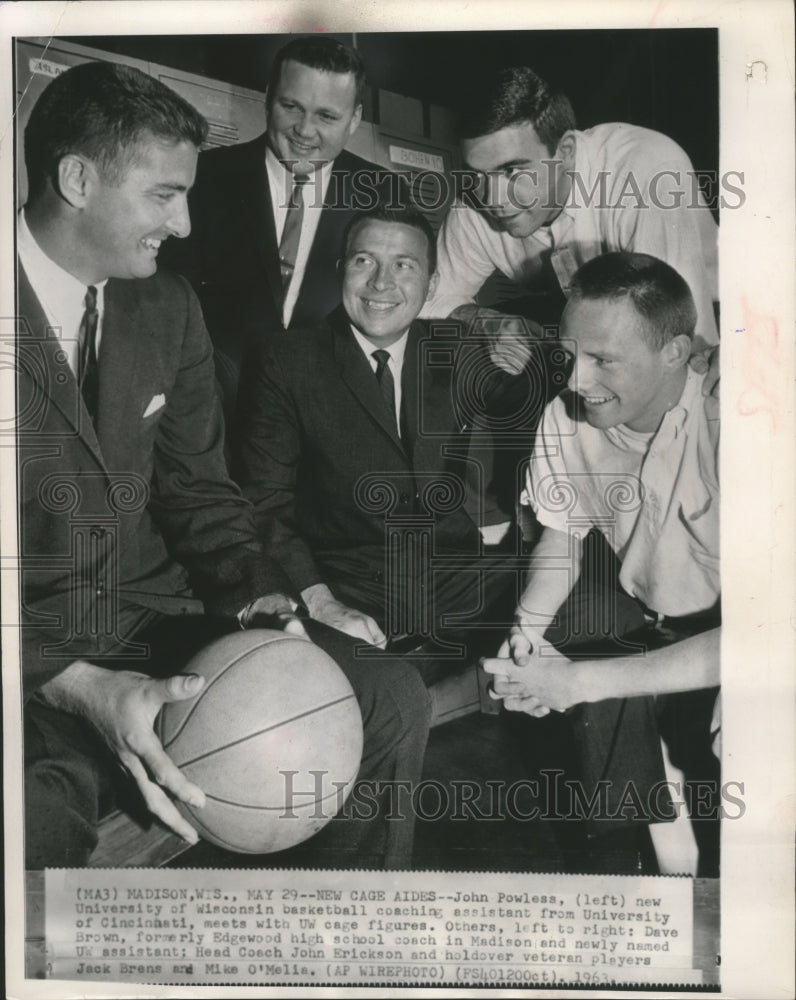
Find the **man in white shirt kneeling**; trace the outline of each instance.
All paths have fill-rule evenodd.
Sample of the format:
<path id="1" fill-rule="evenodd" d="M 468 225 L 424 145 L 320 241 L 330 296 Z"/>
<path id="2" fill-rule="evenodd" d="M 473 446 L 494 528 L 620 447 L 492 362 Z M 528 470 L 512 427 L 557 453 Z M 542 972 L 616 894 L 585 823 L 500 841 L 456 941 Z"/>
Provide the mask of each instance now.
<path id="1" fill-rule="evenodd" d="M 696 824 L 700 861 L 679 797 L 687 800 L 693 818 L 716 820 L 718 812 L 718 762 L 711 752 L 719 671 L 720 580 L 719 561 L 718 413 L 715 398 L 701 394 L 703 377 L 688 367 L 697 313 L 688 285 L 672 267 L 651 255 L 616 252 L 593 259 L 578 269 L 562 319 L 561 342 L 575 357 L 567 390 L 549 404 L 542 419 L 521 502 L 531 505 L 544 531 L 531 555 L 528 580 L 516 613 L 516 624 L 496 657 L 484 663 L 506 708 L 541 718 L 551 709 L 568 714 L 576 773 L 565 818 L 585 819 L 589 838 L 635 821 L 649 823 L 660 870 L 716 874 L 718 823 Z M 601 581 L 583 580 L 583 543 L 590 531 L 600 535 L 621 565 L 617 586 L 606 585 L 605 561 L 599 567 Z M 690 843 L 672 841 L 673 830 L 682 831 Z M 677 780 L 672 765 L 685 772 L 685 784 Z"/>

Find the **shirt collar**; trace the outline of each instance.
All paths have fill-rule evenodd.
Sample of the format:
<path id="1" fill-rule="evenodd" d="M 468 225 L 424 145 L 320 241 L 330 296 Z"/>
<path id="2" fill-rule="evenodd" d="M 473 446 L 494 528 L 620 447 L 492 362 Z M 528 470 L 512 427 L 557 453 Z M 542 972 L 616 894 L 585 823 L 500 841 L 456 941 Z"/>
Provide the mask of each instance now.
<path id="1" fill-rule="evenodd" d="M 397 342 L 394 343 L 387 348 L 382 348 L 389 354 L 394 368 L 400 368 L 403 363 L 408 337 L 408 328 Z M 362 334 L 351 324 L 351 330 L 357 342 L 369 361 L 371 361 L 373 352 L 380 348 Z"/>
<path id="2" fill-rule="evenodd" d="M 54 314 L 59 315 L 66 304 L 79 303 L 81 316 L 84 308 L 83 300 L 86 294 L 87 286 L 51 259 L 42 249 L 36 241 L 27 224 L 24 208 L 18 214 L 17 240 L 18 252 L 27 276 L 36 295 Z M 98 308 L 107 279 L 93 285 L 98 289 Z"/>
<path id="3" fill-rule="evenodd" d="M 678 403 L 668 411 L 665 415 L 658 433 L 667 425 L 672 429 L 673 436 L 676 436 L 683 427 L 690 413 L 701 404 L 702 397 L 701 390 L 705 375 L 696 373 L 689 363 L 686 370 L 686 380 Z"/>
<path id="4" fill-rule="evenodd" d="M 570 189 L 561 212 L 550 224 L 549 229 L 552 235 L 559 241 L 563 232 L 567 230 L 576 217 L 577 199 L 580 195 L 574 181 L 571 177 Z M 584 142 L 580 141 L 580 133 L 576 130 L 572 131 L 575 143 L 575 153 L 574 164 L 570 171 L 571 175 L 581 178 L 588 184 L 591 180 L 591 167 L 588 156 L 588 151 Z"/>
<path id="5" fill-rule="evenodd" d="M 657 431 L 649 435 L 649 439 L 660 444 L 677 438 L 684 427 L 689 415 L 701 402 L 701 387 L 705 376 L 696 373 L 691 366 L 687 365 L 685 384 L 678 402 L 665 413 Z M 639 439 L 643 439 L 644 435 L 632 431 L 624 425 L 619 425 L 622 432 L 629 436 L 636 435 Z"/>
<path id="6" fill-rule="evenodd" d="M 287 205 L 293 185 L 293 174 L 279 159 L 266 140 L 265 151 L 265 159 L 267 172 L 272 179 L 284 192 L 285 196 L 284 207 Z M 325 199 L 333 165 L 333 161 L 327 161 L 320 167 L 320 187 L 318 183 L 318 170 L 317 167 L 308 184 L 309 189 L 315 192 L 315 197 L 312 203 L 316 207 L 320 207 Z"/>

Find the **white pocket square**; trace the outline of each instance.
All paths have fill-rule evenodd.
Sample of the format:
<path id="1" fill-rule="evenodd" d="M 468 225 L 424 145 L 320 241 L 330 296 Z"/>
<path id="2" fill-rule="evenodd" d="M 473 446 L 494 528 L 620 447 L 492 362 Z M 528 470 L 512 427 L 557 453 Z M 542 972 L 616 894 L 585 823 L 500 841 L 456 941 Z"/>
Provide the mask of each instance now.
<path id="1" fill-rule="evenodd" d="M 143 418 L 147 418 L 156 412 L 165 405 L 166 399 L 164 394 L 157 394 L 152 398 L 143 414 Z"/>

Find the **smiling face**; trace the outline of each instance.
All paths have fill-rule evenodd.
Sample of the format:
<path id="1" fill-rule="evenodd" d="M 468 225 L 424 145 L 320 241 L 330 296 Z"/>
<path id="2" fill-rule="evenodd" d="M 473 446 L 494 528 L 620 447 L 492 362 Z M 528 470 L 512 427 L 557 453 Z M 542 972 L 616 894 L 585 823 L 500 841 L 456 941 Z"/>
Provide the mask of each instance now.
<path id="1" fill-rule="evenodd" d="M 480 176 L 476 193 L 485 210 L 499 228 L 517 238 L 529 236 L 542 225 L 551 221 L 558 215 L 569 193 L 571 182 L 565 171 L 574 167 L 574 139 L 569 132 L 563 136 L 554 154 L 550 153 L 532 125 L 526 122 L 506 127 L 488 135 L 462 140 L 462 150 L 466 166 Z"/>
<path id="2" fill-rule="evenodd" d="M 89 284 L 109 278 L 144 278 L 156 273 L 159 245 L 170 236 L 185 237 L 191 231 L 186 196 L 194 181 L 198 151 L 191 142 L 169 143 L 150 137 L 142 137 L 135 157 L 118 180 L 105 178 L 90 161 L 85 164 L 85 196 L 77 223 L 74 265 L 80 272 L 79 276 Z"/>
<path id="3" fill-rule="evenodd" d="M 294 164 L 293 172 L 310 173 L 318 165 L 336 159 L 359 124 L 362 108 L 356 102 L 356 79 L 354 73 L 339 73 L 322 71 L 288 59 L 282 66 L 274 93 L 268 95 L 267 135 L 269 145 L 280 161 Z"/>
<path id="4" fill-rule="evenodd" d="M 659 350 L 650 347 L 644 336 L 646 319 L 640 315 L 629 298 L 605 299 L 589 299 L 572 297 L 564 310 L 561 327 L 562 340 L 575 342 L 575 363 L 568 387 L 580 396 L 588 424 L 603 429 L 622 424 L 637 432 L 651 432 L 657 429 L 666 412 L 678 402 L 685 384 L 688 350 L 687 337 L 676 337 Z"/>
<path id="5" fill-rule="evenodd" d="M 388 347 L 400 338 L 416 317 L 436 286 L 436 275 L 429 275 L 429 250 L 426 237 L 421 231 L 407 224 L 367 219 L 354 227 L 349 236 L 343 267 L 343 303 L 350 319 L 360 332 L 378 347 Z"/>

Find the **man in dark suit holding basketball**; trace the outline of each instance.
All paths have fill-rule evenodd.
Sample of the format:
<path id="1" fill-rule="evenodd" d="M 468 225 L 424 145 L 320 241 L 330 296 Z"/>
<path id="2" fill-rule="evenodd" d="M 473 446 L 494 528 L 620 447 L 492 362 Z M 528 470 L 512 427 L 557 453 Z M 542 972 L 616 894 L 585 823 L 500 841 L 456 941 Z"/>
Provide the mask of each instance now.
<path id="1" fill-rule="evenodd" d="M 184 777 L 164 752 L 153 731 L 153 721 L 164 702 L 190 698 L 201 689 L 201 679 L 178 673 L 193 651 L 229 630 L 265 624 L 304 635 L 289 579 L 258 543 L 249 506 L 227 475 L 223 454 L 223 424 L 215 388 L 212 350 L 195 296 L 185 280 L 156 270 L 161 242 L 190 231 L 187 202 L 207 124 L 194 109 L 165 86 L 134 69 L 97 62 L 70 69 L 51 83 L 34 108 L 24 137 L 30 196 L 18 219 L 18 424 L 22 671 L 25 706 L 26 866 L 84 865 L 95 845 L 99 811 L 121 784 L 120 765 L 152 814 L 193 843 L 197 837 L 171 800 L 203 805 L 203 792 Z M 427 731 L 424 693 L 418 677 L 399 663 L 362 667 L 354 662 L 349 638 L 307 621 L 307 633 L 336 658 L 357 692 L 366 731 L 361 777 L 417 780 Z M 407 823 L 351 824 L 350 843 L 366 854 L 351 863 L 407 866 L 411 853 L 411 820 Z"/>
<path id="2" fill-rule="evenodd" d="M 241 364 L 249 349 L 278 334 L 321 320 L 339 301 L 339 284 L 334 271 L 343 230 L 355 211 L 374 206 L 376 200 L 396 202 L 405 197 L 400 177 L 343 149 L 360 123 L 365 76 L 361 56 L 330 37 L 316 36 L 296 38 L 279 50 L 271 69 L 266 98 L 267 130 L 252 141 L 205 152 L 199 158 L 196 183 L 190 197 L 192 232 L 188 238 L 165 248 L 162 263 L 187 276 L 197 293 L 214 346 L 217 370 L 226 412 L 233 412 Z"/>

